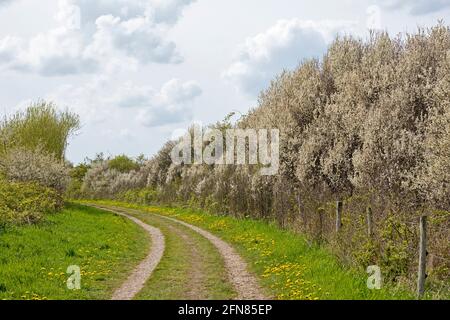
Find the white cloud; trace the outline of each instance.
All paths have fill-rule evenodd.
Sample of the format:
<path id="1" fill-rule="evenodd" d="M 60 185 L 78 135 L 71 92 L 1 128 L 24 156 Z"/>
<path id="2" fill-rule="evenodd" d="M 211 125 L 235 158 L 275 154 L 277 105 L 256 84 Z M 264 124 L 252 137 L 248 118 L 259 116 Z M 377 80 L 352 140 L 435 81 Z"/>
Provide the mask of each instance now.
<path id="1" fill-rule="evenodd" d="M 58 12 L 55 17 L 59 27 L 37 35 L 29 39 L 15 38 L 8 36 L 0 40 L 0 67 L 24 72 L 35 73 L 45 76 L 57 76 L 96 72 L 100 69 L 110 70 L 115 67 L 120 66 L 125 68 L 142 64 L 155 63 L 172 64 L 182 62 L 182 58 L 176 49 L 175 43 L 167 40 L 167 29 L 178 20 L 184 8 L 195 0 L 172 0 L 168 1 L 146 0 L 60 0 Z"/>
<path id="2" fill-rule="evenodd" d="M 380 5 L 387 9 L 407 9 L 411 14 L 416 15 L 422 15 L 437 12 L 450 7 L 450 0 L 380 0 Z"/>
<path id="3" fill-rule="evenodd" d="M 92 80 L 80 86 L 72 84 L 67 84 L 59 86 L 45 97 L 46 100 L 55 102 L 59 106 L 63 108 L 68 108 L 73 112 L 79 114 L 82 120 L 83 124 L 95 124 L 104 122 L 108 119 L 110 119 L 116 115 L 115 106 L 110 104 L 109 101 L 113 91 L 110 84 L 110 80 L 106 77 L 102 76 L 93 77 Z"/>
<path id="4" fill-rule="evenodd" d="M 169 105 L 173 105 L 182 104 L 193 99 L 201 94 L 201 89 L 197 83 L 191 81 L 189 82 L 181 83 L 181 81 L 177 79 L 172 79 L 165 84 L 158 95 L 158 99 L 162 104 Z"/>
<path id="5" fill-rule="evenodd" d="M 85 49 L 82 36 L 74 30 L 65 27 L 61 27 L 50 31 L 50 32 L 37 35 L 28 42 L 20 38 L 12 37 L 8 36 L 0 40 L 0 64 L 7 68 L 18 71 L 36 73 L 46 76 L 64 75 L 82 73 L 91 73 L 96 71 L 98 67 L 98 62 L 94 57 L 90 57 Z"/>
<path id="6" fill-rule="evenodd" d="M 315 22 L 311 21 L 303 21 L 296 19 L 290 20 L 280 20 L 273 26 L 266 31 L 248 39 L 240 48 L 232 64 L 223 74 L 224 78 L 234 83 L 238 88 L 252 96 L 256 95 L 269 84 L 272 79 L 284 69 L 292 69 L 298 65 L 303 59 L 310 58 L 320 58 L 322 54 L 326 51 L 327 45 L 334 37 L 339 32 L 350 31 L 354 24 L 350 22 L 330 21 Z"/>
<path id="7" fill-rule="evenodd" d="M 194 82 L 187 82 L 183 83 L 177 79 L 172 79 L 162 86 L 161 90 L 157 92 L 150 88 L 134 87 L 129 87 L 127 91 L 122 95 L 119 105 L 123 107 L 138 106 L 143 107 L 138 115 L 138 119 L 141 124 L 148 127 L 153 127 L 182 122 L 191 119 L 193 114 L 192 107 L 192 103 L 195 98 L 201 95 L 202 91 L 198 84 Z"/>
<path id="8" fill-rule="evenodd" d="M 139 86 L 130 81 L 120 86 L 114 85 L 107 77 L 98 77 L 83 86 L 64 85 L 45 98 L 55 102 L 61 106 L 67 106 L 76 113 L 80 114 L 84 123 L 95 123 L 102 122 L 113 117 L 120 117 L 121 112 L 134 117 L 141 124 L 148 127 L 156 127 L 181 122 L 192 118 L 192 102 L 203 92 L 196 82 L 183 82 L 177 79 L 173 79 L 164 84 L 159 91 L 150 86 Z"/>
<path id="9" fill-rule="evenodd" d="M 154 88 L 147 86 L 137 86 L 129 82 L 122 86 L 115 96 L 115 101 L 117 101 L 118 106 L 126 108 L 141 107 L 147 107 L 152 108 L 177 106 L 178 105 L 183 105 L 191 101 L 202 93 L 202 91 L 198 84 L 192 81 L 183 83 L 178 79 L 172 79 L 163 85 L 159 91 L 155 91 Z"/>

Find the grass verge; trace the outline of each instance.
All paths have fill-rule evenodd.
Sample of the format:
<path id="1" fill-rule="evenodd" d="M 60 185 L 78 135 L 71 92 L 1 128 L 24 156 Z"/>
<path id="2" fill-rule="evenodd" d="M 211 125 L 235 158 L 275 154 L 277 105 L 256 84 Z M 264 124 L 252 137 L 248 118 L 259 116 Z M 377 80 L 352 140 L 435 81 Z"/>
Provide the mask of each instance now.
<path id="1" fill-rule="evenodd" d="M 78 205 L 69 204 L 61 213 L 47 216 L 45 220 L 37 225 L 13 227 L 0 231 L 0 299 L 15 300 L 37 300 L 48 299 L 52 300 L 69 299 L 108 299 L 114 290 L 126 279 L 130 271 L 147 255 L 150 245 L 150 237 L 132 222 L 122 217 L 98 210 Z M 72 265 L 80 266 L 81 272 L 81 290 L 69 290 L 66 284 L 70 275 L 66 273 L 67 268 Z"/>

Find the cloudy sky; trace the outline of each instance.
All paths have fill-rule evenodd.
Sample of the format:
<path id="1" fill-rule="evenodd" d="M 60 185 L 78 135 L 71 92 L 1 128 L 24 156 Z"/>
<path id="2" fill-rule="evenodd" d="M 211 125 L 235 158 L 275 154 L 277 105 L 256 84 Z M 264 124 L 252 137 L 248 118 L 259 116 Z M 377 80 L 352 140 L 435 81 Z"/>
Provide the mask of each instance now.
<path id="1" fill-rule="evenodd" d="M 336 34 L 351 34 L 366 38 L 368 28 L 386 30 L 394 35 L 400 32 L 416 30 L 417 26 L 433 26 L 438 20 L 450 17 L 450 0 L 317 0 L 313 1 L 291 0 L 0 0 L 0 114 L 8 114 L 25 107 L 32 101 L 46 99 L 80 114 L 84 126 L 69 145 L 68 158 L 76 163 L 101 151 L 108 155 L 126 153 L 134 156 L 143 153 L 149 156 L 159 149 L 163 142 L 193 122 L 210 123 L 220 120 L 231 111 L 245 112 L 256 104 L 258 93 L 267 86 L 272 77 L 285 69 L 293 69 L 303 58 L 320 57 Z"/>

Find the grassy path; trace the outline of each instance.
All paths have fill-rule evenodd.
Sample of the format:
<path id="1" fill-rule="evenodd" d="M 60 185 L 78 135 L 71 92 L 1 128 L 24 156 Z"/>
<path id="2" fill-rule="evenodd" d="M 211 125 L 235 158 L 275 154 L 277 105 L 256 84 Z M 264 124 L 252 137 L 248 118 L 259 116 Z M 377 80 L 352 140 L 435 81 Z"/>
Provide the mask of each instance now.
<path id="1" fill-rule="evenodd" d="M 76 205 L 69 205 L 63 212 L 47 217 L 45 222 L 32 226 L 11 227 L 5 230 L 0 230 L 0 299 L 16 300 L 65 299 L 109 299 L 114 291 L 125 281 L 129 274 L 145 256 L 149 249 L 150 243 L 150 238 L 141 228 L 125 218 L 99 210 Z M 79 266 L 81 270 L 81 290 L 68 290 L 66 282 L 70 275 L 66 273 L 68 267 L 74 265 Z"/>
<path id="2" fill-rule="evenodd" d="M 325 248 L 310 244 L 300 235 L 288 231 L 282 230 L 275 225 L 266 222 L 249 219 L 239 219 L 228 216 L 219 216 L 207 214 L 203 212 L 187 209 L 142 206 L 110 201 L 103 201 L 102 204 L 136 209 L 149 213 L 174 218 L 205 229 L 231 244 L 248 263 L 250 268 L 261 280 L 261 284 L 270 295 L 278 299 L 393 299 L 414 299 L 413 294 L 402 289 L 384 286 L 381 290 L 369 290 L 366 284 L 368 275 L 362 270 L 349 269 L 341 265 L 331 253 Z M 142 219 L 157 219 L 155 215 L 141 214 Z M 157 282 L 154 278 L 154 288 L 158 288 Z"/>
<path id="3" fill-rule="evenodd" d="M 232 283 L 237 293 L 237 299 L 242 300 L 263 300 L 268 299 L 268 297 L 261 288 L 258 280 L 252 273 L 248 272 L 248 268 L 246 263 L 233 247 L 213 234 L 200 228 L 179 220 L 168 217 L 166 219 L 185 226 L 188 228 L 193 230 L 207 239 L 214 245 L 221 254 L 224 259 L 225 266 L 228 274 L 228 281 Z"/>
<path id="4" fill-rule="evenodd" d="M 150 236 L 152 241 L 152 245 L 147 256 L 133 271 L 126 281 L 122 285 L 121 287 L 116 290 L 112 296 L 111 300 L 131 300 L 141 291 L 144 286 L 146 281 L 150 278 L 154 270 L 160 262 L 165 250 L 165 241 L 164 236 L 159 229 L 149 225 L 134 217 L 124 212 L 107 208 L 93 206 L 95 208 L 111 212 L 127 218 L 129 219 L 146 231 Z"/>
<path id="5" fill-rule="evenodd" d="M 145 300 L 188 300 L 211 299 L 230 299 L 235 298 L 236 294 L 228 280 L 223 260 L 216 248 L 206 239 L 192 230 L 177 223 L 158 216 L 139 211 L 107 206 L 106 209 L 122 212 L 132 216 L 160 230 L 164 234 L 166 241 L 166 248 L 161 261 L 143 288 L 135 298 Z"/>
<path id="6" fill-rule="evenodd" d="M 206 272 L 209 270 L 203 268 L 203 264 L 207 262 L 200 259 L 203 254 L 197 244 L 199 240 L 195 241 L 192 237 L 192 231 L 202 236 L 201 242 L 208 241 L 212 243 L 223 259 L 216 259 L 217 262 L 225 265 L 227 279 L 223 279 L 223 273 L 221 276 L 221 281 L 216 283 L 213 288 L 221 283 L 226 282 L 231 283 L 236 292 L 236 298 L 244 300 L 257 300 L 266 299 L 267 295 L 263 291 L 254 275 L 249 272 L 245 262 L 230 245 L 212 234 L 202 229 L 182 221 L 163 216 L 162 218 L 169 227 L 166 231 L 168 234 L 175 233 L 181 237 L 184 243 L 188 246 L 185 251 L 188 256 L 190 263 L 190 271 L 188 274 L 189 282 L 184 291 L 184 297 L 174 297 L 177 299 L 206 299 L 202 292 L 207 292 L 204 286 Z M 128 215 L 140 215 L 139 219 L 146 219 L 149 214 L 144 212 L 144 216 L 142 216 L 142 211 L 108 206 L 100 206 L 98 207 Z M 233 298 L 230 295 L 222 298 Z M 154 218 L 161 219 L 160 215 Z M 180 230 L 183 226 L 186 230 Z"/>

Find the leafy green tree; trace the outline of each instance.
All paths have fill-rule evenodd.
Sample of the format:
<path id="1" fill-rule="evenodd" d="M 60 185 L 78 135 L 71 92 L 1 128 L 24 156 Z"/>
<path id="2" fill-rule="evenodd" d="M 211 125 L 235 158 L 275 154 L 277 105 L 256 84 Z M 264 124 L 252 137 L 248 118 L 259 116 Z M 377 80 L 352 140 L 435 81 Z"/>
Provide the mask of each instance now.
<path id="1" fill-rule="evenodd" d="M 0 136 L 1 148 L 0 153 L 5 154 L 10 150 L 16 148 L 22 148 L 34 151 L 38 149 L 46 153 L 54 156 L 58 159 L 62 160 L 64 159 L 69 137 L 75 133 L 80 127 L 80 121 L 79 116 L 68 111 L 58 111 L 56 105 L 50 102 L 40 101 L 31 105 L 24 111 L 20 111 L 10 117 L 6 117 L 0 124 Z"/>
<path id="2" fill-rule="evenodd" d="M 121 173 L 126 173 L 134 170 L 138 170 L 139 166 L 137 162 L 125 155 L 120 155 L 108 161 L 108 164 L 110 169 L 116 170 Z"/>

